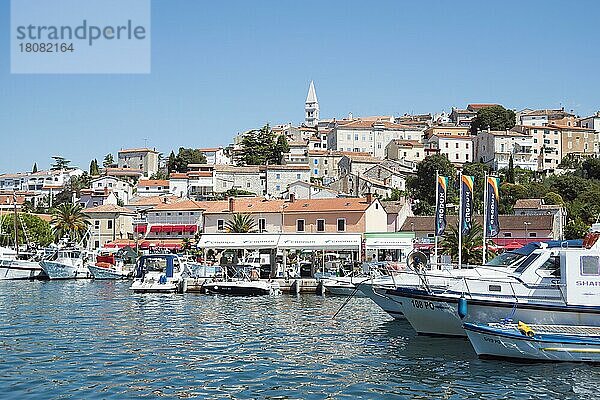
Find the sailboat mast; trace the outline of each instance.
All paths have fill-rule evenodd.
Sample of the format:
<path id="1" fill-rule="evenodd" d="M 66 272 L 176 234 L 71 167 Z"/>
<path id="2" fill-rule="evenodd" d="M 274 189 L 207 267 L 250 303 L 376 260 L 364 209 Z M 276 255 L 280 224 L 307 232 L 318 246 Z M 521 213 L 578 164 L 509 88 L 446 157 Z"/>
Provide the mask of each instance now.
<path id="1" fill-rule="evenodd" d="M 16 194 L 13 194 L 13 204 L 14 214 L 13 221 L 14 229 L 14 233 L 15 249 L 17 257 L 19 256 L 19 251 L 18 232 L 17 213 Z"/>

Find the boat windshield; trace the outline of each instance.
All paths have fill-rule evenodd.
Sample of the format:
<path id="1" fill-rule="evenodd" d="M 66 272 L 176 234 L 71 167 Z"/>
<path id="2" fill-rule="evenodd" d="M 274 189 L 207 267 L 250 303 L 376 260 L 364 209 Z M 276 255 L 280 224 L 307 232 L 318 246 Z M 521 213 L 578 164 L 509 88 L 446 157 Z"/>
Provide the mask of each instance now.
<path id="1" fill-rule="evenodd" d="M 491 266 L 498 266 L 500 267 L 512 265 L 526 257 L 524 256 L 526 255 L 508 251 L 510 252 L 505 252 L 501 254 L 489 261 L 486 265 Z"/>
<path id="2" fill-rule="evenodd" d="M 151 271 L 154 272 L 162 272 L 166 270 L 167 263 L 167 259 L 165 258 L 148 258 L 144 260 L 144 269 L 149 272 Z"/>
<path id="3" fill-rule="evenodd" d="M 514 273 L 521 273 L 527 269 L 532 263 L 540 257 L 540 253 L 531 253 L 526 259 L 521 262 L 519 266 L 515 269 Z"/>

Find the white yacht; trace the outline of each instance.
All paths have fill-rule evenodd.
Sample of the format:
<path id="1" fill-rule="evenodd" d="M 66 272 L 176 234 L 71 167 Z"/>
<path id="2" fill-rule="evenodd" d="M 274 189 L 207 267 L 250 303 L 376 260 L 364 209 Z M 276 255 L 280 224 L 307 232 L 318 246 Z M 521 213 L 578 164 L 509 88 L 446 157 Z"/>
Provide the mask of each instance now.
<path id="1" fill-rule="evenodd" d="M 405 319 L 403 312 L 403 302 L 392 294 L 396 287 L 413 288 L 425 287 L 431 290 L 438 290 L 447 288 L 453 282 L 467 278 L 480 278 L 491 279 L 504 277 L 512 272 L 534 251 L 541 248 L 556 247 L 581 247 L 582 240 L 573 241 L 552 241 L 545 243 L 531 243 L 519 249 L 503 253 L 491 260 L 486 265 L 459 269 L 455 268 L 451 265 L 441 265 L 439 269 L 433 269 L 418 273 L 412 269 L 395 264 L 390 268 L 379 264 L 380 269 L 386 271 L 385 275 L 360 284 L 360 290 L 391 316 L 397 319 Z"/>
<path id="2" fill-rule="evenodd" d="M 130 288 L 133 291 L 137 293 L 159 293 L 163 292 L 172 293 L 183 293 L 187 290 L 186 279 L 191 275 L 185 261 L 178 256 L 173 254 L 152 254 L 142 256 L 137 260 L 134 280 Z"/>
<path id="3" fill-rule="evenodd" d="M 89 279 L 93 277 L 86 264 L 89 256 L 87 252 L 77 248 L 65 247 L 57 250 L 49 257 L 41 261 L 40 263 L 43 270 L 50 280 L 79 279 Z"/>
<path id="4" fill-rule="evenodd" d="M 429 288 L 423 285 L 419 287 L 398 287 L 386 290 L 386 295 L 402 304 L 403 313 L 414 329 L 421 334 L 464 336 L 463 321 L 471 323 L 488 322 L 496 322 L 502 320 L 520 320 L 535 324 L 576 325 L 600 326 L 600 297 L 596 292 L 600 285 L 600 253 L 597 247 L 592 248 L 554 249 L 540 249 L 533 252 L 510 273 L 503 277 L 457 277 L 450 280 L 444 289 Z M 578 298 L 572 297 L 576 292 L 581 292 Z"/>

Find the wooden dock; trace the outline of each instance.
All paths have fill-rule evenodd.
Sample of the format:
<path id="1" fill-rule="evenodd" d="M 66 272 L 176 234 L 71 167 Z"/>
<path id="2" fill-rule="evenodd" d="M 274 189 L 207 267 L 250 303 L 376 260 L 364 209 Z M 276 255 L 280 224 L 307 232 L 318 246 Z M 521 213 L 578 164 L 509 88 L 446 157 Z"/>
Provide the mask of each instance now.
<path id="1" fill-rule="evenodd" d="M 323 294 L 323 287 L 315 278 L 292 278 L 288 279 L 278 278 L 280 279 L 272 279 L 279 283 L 282 293 L 297 294 L 304 293 Z M 212 282 L 212 280 L 203 278 L 187 278 L 187 292 L 193 292 L 200 293 L 204 292 L 204 284 L 208 282 Z"/>

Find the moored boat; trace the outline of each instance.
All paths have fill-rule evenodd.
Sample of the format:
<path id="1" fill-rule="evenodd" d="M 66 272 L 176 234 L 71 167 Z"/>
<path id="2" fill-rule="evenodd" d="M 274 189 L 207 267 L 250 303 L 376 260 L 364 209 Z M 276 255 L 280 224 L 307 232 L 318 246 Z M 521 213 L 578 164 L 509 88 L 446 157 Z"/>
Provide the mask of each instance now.
<path id="1" fill-rule="evenodd" d="M 87 252 L 74 248 L 64 247 L 66 248 L 60 248 L 51 256 L 45 259 L 40 262 L 41 267 L 50 280 L 79 279 L 88 279 L 92 278 L 92 275 L 86 264 L 88 256 Z"/>
<path id="2" fill-rule="evenodd" d="M 520 322 L 516 324 L 496 323 L 483 324 L 465 323 L 464 328 L 468 337 L 479 357 L 493 357 L 543 361 L 591 362 L 600 362 L 600 327 L 594 326 L 558 325 L 531 325 Z"/>
<path id="3" fill-rule="evenodd" d="M 133 291 L 137 293 L 159 293 L 163 292 L 170 293 L 182 293 L 186 291 L 186 278 L 190 275 L 186 264 L 179 256 L 172 254 L 152 254 L 141 256 L 137 261 L 134 280 L 130 288 Z"/>
<path id="4" fill-rule="evenodd" d="M 600 255 L 597 248 L 591 249 L 581 249 L 542 249 L 534 251 L 511 273 L 503 277 L 489 278 L 463 277 L 455 280 L 443 289 L 422 287 L 400 287 L 385 290 L 388 296 L 402 303 L 405 316 L 417 333 L 440 335 L 465 336 L 462 317 L 466 322 L 475 323 L 508 319 L 529 321 L 534 324 L 577 325 L 600 326 L 600 271 L 598 262 Z M 461 315 L 458 304 L 462 301 L 467 305 Z"/>
<path id="5" fill-rule="evenodd" d="M 132 277 L 135 265 L 135 252 L 122 249 L 115 251 L 113 249 L 107 250 L 100 249 L 99 254 L 95 257 L 95 261 L 90 263 L 87 265 L 94 279 L 107 280 L 127 279 Z"/>
<path id="6" fill-rule="evenodd" d="M 216 294 L 222 294 L 236 296 L 249 296 L 272 295 L 277 295 L 281 293 L 279 282 L 268 280 L 258 280 L 254 281 L 242 280 L 236 281 L 209 282 L 203 286 L 207 293 Z"/>

